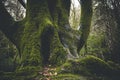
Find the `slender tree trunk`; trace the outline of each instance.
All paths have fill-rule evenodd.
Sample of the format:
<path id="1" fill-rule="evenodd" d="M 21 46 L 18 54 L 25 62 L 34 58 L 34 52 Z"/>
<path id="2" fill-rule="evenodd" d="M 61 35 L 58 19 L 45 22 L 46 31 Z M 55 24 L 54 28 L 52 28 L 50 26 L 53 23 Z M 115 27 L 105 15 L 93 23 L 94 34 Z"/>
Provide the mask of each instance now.
<path id="1" fill-rule="evenodd" d="M 81 6 L 81 12 L 80 25 L 80 31 L 82 32 L 80 40 L 78 44 L 78 48 L 77 51 L 79 52 L 85 43 L 88 37 L 90 30 L 91 23 L 92 15 L 92 0 L 80 0 Z"/>

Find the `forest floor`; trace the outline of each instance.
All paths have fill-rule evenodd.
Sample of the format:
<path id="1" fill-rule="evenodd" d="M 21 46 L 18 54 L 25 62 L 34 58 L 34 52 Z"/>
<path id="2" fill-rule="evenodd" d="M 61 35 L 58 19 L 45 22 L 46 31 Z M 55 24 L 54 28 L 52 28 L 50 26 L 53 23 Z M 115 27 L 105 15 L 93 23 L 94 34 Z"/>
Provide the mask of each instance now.
<path id="1" fill-rule="evenodd" d="M 58 74 L 56 70 L 57 69 L 50 66 L 52 65 L 47 65 L 49 66 L 45 66 L 42 71 L 37 72 L 40 73 L 38 74 L 43 76 L 43 77 L 39 79 L 37 78 L 34 80 L 52 80 L 51 76 L 52 77 L 59 75 Z"/>
<path id="2" fill-rule="evenodd" d="M 17 75 L 19 74 L 15 75 L 17 74 L 12 74 L 10 73 L 4 74 L 4 78 L 3 76 L 0 76 L 0 80 L 120 80 L 120 78 L 114 77 L 109 76 L 111 77 L 103 77 L 99 76 L 101 77 L 95 76 L 97 77 L 93 76 L 85 76 L 81 74 L 77 74 L 67 73 L 59 73 L 57 70 L 58 67 L 54 67 L 50 65 L 46 65 L 48 66 L 43 66 L 45 67 L 41 70 L 34 73 L 37 73 L 37 76 L 32 77 L 31 75 L 27 74 L 27 75 L 24 73 Z M 31 71 L 30 74 L 33 74 Z"/>
<path id="3" fill-rule="evenodd" d="M 47 65 L 49 66 L 45 66 L 43 69 L 43 71 L 40 71 L 38 72 L 41 77 L 42 74 L 42 77 L 41 78 L 37 77 L 33 80 L 87 80 L 85 77 L 77 75 L 71 74 L 59 74 L 57 71 L 57 67 L 51 67 L 51 65 Z"/>
<path id="4" fill-rule="evenodd" d="M 109 62 L 109 64 L 106 62 L 96 57 L 92 56 L 87 56 L 79 60 L 70 60 L 66 61 L 63 65 L 59 66 L 54 66 L 50 64 L 44 65 L 43 67 L 39 67 L 38 65 L 38 67 L 34 66 L 35 67 L 28 66 L 24 69 L 13 72 L 0 72 L 0 80 L 120 80 L 120 68 L 119 66 Z"/>
<path id="5" fill-rule="evenodd" d="M 120 80 L 120 78 L 114 77 L 103 77 L 99 76 L 101 77 L 95 76 L 97 77 L 93 76 L 85 76 L 81 74 L 77 75 L 79 74 L 64 73 L 60 73 L 57 71 L 57 67 L 53 67 L 50 65 L 46 65 L 48 66 L 44 66 L 43 70 L 38 72 L 39 76 L 38 74 L 38 77 L 34 78 L 34 80 Z"/>

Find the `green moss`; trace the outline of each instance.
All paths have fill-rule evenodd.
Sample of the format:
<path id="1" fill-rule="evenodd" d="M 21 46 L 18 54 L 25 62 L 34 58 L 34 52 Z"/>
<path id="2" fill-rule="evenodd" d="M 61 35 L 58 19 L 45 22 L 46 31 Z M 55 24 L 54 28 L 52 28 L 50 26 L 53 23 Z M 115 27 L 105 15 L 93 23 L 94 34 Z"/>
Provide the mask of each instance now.
<path id="1" fill-rule="evenodd" d="M 79 53 L 81 49 L 86 42 L 87 39 L 90 31 L 91 22 L 92 16 L 92 0 L 86 1 L 87 0 L 82 0 L 81 3 L 82 3 L 81 6 L 81 11 L 80 24 L 81 26 L 80 31 L 82 32 L 80 41 L 79 42 L 78 47 L 78 51 Z"/>
<path id="2" fill-rule="evenodd" d="M 82 59 L 74 61 L 71 61 L 71 60 L 66 63 L 62 66 L 63 70 L 62 72 L 65 73 L 71 73 L 84 75 L 88 75 L 95 76 L 95 75 L 100 76 L 111 76 L 109 75 L 115 76 L 112 72 L 113 70 L 111 66 L 109 64 L 102 60 L 96 57 L 92 56 L 87 56 Z"/>
<path id="3" fill-rule="evenodd" d="M 20 52 L 22 57 L 22 61 L 21 62 L 23 66 L 30 65 L 36 65 L 34 66 L 38 65 L 42 65 L 43 59 L 41 49 L 41 40 L 40 38 L 43 33 L 43 30 L 46 28 L 48 28 L 46 27 L 51 25 L 51 24 L 49 19 L 45 18 L 43 21 L 43 23 L 37 23 L 37 21 L 27 21 L 25 25 L 25 27 L 22 34 L 21 38 L 21 42 L 20 46 L 21 44 L 20 50 L 21 50 Z"/>
<path id="4" fill-rule="evenodd" d="M 34 12 L 34 9 L 28 7 L 28 11 L 25 24 L 24 27 L 21 38 L 20 50 L 21 56 L 21 62 L 23 67 L 26 66 L 33 66 L 31 65 L 38 66 L 42 66 L 49 62 L 53 64 L 54 65 L 59 65 L 66 61 L 66 52 L 63 48 L 62 44 L 60 42 L 58 34 L 58 28 L 57 24 L 59 23 L 52 24 L 55 22 L 51 20 L 51 17 L 45 0 L 43 5 L 42 3 L 41 6 L 33 5 L 33 7 L 39 7 L 39 10 Z M 57 13 L 58 15 L 58 12 Z"/>
<path id="5" fill-rule="evenodd" d="M 18 26 L 19 26 L 19 28 L 14 36 L 15 38 L 16 43 L 20 53 L 19 63 L 17 71 L 18 70 L 22 70 L 22 69 L 34 66 L 39 67 L 39 66 L 41 67 L 47 63 L 48 62 L 49 64 L 49 62 L 54 65 L 59 65 L 63 64 L 66 60 L 66 56 L 67 54 L 65 50 L 64 51 L 63 46 L 61 43 L 59 39 L 58 30 L 61 28 L 59 27 L 64 27 L 65 24 L 68 24 L 68 15 L 69 15 L 66 9 L 64 8 L 67 6 L 62 6 L 62 5 L 64 1 L 58 0 L 57 1 L 55 7 L 53 11 L 53 15 L 57 15 L 56 16 L 52 16 L 51 14 L 48 6 L 49 2 L 46 0 L 42 0 L 42 2 L 37 0 L 29 0 L 27 3 L 27 9 L 26 18 L 22 21 L 18 23 L 15 24 Z M 47 60 L 46 58 L 47 56 Z"/>
<path id="6" fill-rule="evenodd" d="M 72 74 L 60 74 L 58 75 L 53 77 L 50 79 L 57 80 L 87 80 L 87 78 L 83 76 Z"/>
<path id="7" fill-rule="evenodd" d="M 54 29 L 54 34 L 51 42 L 50 49 L 50 58 L 49 59 L 51 64 L 55 65 L 59 65 L 63 64 L 66 60 L 67 53 L 64 49 L 61 43 L 60 42 L 58 34 L 56 29 Z"/>
<path id="8" fill-rule="evenodd" d="M 44 34 L 45 33 L 44 30 L 52 26 L 52 23 L 50 19 L 50 16 L 46 1 L 45 1 L 41 4 L 40 2 L 36 3 L 38 1 L 28 1 L 27 8 L 27 15 L 25 21 L 23 25 L 23 28 L 21 33 L 22 33 L 20 37 L 21 38 L 20 42 L 20 46 L 21 60 L 21 69 L 22 67 L 24 68 L 26 66 L 43 66 L 44 60 L 45 57 L 42 55 L 46 54 L 50 54 L 48 53 L 44 53 L 43 50 L 44 50 L 43 48 L 44 44 L 41 42 L 43 41 L 42 37 Z M 34 3 L 31 5 L 29 4 Z M 34 10 L 33 8 L 34 6 Z"/>
<path id="9" fill-rule="evenodd" d="M 109 56 L 108 53 L 108 49 L 106 44 L 105 39 L 104 33 L 93 32 L 95 33 L 93 34 L 94 33 L 90 33 L 90 34 L 87 41 L 87 50 L 89 55 L 93 55 L 103 59 L 107 58 L 106 54 L 107 55 Z M 99 35 L 99 36 L 98 37 L 98 35 Z"/>

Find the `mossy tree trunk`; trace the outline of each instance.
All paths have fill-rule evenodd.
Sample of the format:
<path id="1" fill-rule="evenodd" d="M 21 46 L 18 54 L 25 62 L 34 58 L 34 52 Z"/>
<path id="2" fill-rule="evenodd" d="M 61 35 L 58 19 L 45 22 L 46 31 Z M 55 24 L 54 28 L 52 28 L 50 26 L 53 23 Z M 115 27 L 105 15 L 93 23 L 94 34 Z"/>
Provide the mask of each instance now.
<path id="1" fill-rule="evenodd" d="M 10 15 L 8 14 L 1 1 L 0 2 L 0 27 L 3 33 L 15 44 L 19 51 L 20 55 L 19 54 L 20 58 L 19 60 L 20 64 L 21 67 L 30 66 L 43 66 L 43 64 L 47 64 L 48 62 L 54 65 L 59 65 L 65 62 L 67 58 L 67 54 L 68 54 L 61 42 L 59 35 L 62 30 L 64 29 L 65 25 L 69 25 L 68 18 L 69 20 L 70 1 L 71 0 L 29 0 L 27 1 L 26 10 L 27 8 L 26 18 L 23 20 L 19 22 L 14 22 Z M 83 2 L 83 6 L 81 7 L 84 7 L 82 11 L 81 20 L 83 24 L 83 27 L 85 24 L 85 28 L 81 31 L 83 32 L 81 37 L 83 37 L 82 46 L 81 43 L 81 38 L 79 43 L 81 46 L 82 47 L 84 43 L 87 38 L 90 25 L 91 17 L 91 9 L 92 11 L 91 4 L 91 0 L 85 1 L 87 0 L 80 0 Z M 80 48 L 76 49 L 76 50 L 80 51 Z M 87 10 L 90 14 L 90 16 L 87 12 Z M 87 9 L 89 7 L 90 10 Z M 75 47 L 79 47 L 79 44 L 78 46 Z M 88 21 L 87 23 L 85 22 Z M 85 35 L 84 33 L 85 30 Z M 86 5 L 87 3 L 87 7 Z"/>
<path id="2" fill-rule="evenodd" d="M 80 25 L 80 31 L 82 32 L 81 37 L 78 44 L 78 50 L 77 48 L 78 52 L 79 52 L 85 43 L 88 37 L 90 30 L 91 22 L 93 10 L 92 12 L 92 0 L 80 0 L 81 2 L 80 1 L 81 5 L 81 12 Z"/>

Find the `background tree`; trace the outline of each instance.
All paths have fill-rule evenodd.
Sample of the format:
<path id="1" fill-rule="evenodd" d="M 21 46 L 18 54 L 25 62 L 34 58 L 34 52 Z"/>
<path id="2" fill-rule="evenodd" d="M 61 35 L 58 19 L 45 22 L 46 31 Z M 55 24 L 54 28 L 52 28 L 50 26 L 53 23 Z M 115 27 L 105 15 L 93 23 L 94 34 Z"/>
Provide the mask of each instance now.
<path id="1" fill-rule="evenodd" d="M 107 44 L 109 49 L 110 59 L 111 60 L 117 63 L 120 63 L 119 60 L 120 62 L 120 53 L 119 55 L 120 51 L 119 49 L 120 47 L 120 37 L 119 39 L 120 35 L 120 30 L 119 32 L 120 28 L 120 24 L 119 21 L 120 17 L 120 13 L 119 8 L 120 10 L 120 3 L 119 5 L 120 1 L 118 0 L 112 0 L 108 1 L 104 0 L 106 1 L 103 0 L 102 2 L 105 6 L 106 12 L 109 16 L 108 20 L 106 21 L 107 33 L 107 42 L 108 40 Z"/>
<path id="2" fill-rule="evenodd" d="M 93 0 L 93 14 L 91 30 L 90 35 L 87 42 L 88 48 L 87 46 L 88 50 L 88 54 L 92 54 L 108 61 L 108 60 L 113 61 L 117 63 L 119 63 L 119 50 L 120 52 L 119 47 L 120 47 L 119 40 L 119 20 L 118 22 L 119 18 L 119 10 L 120 4 L 119 6 L 119 1 L 111 0 L 107 1 L 109 0 Z"/>

